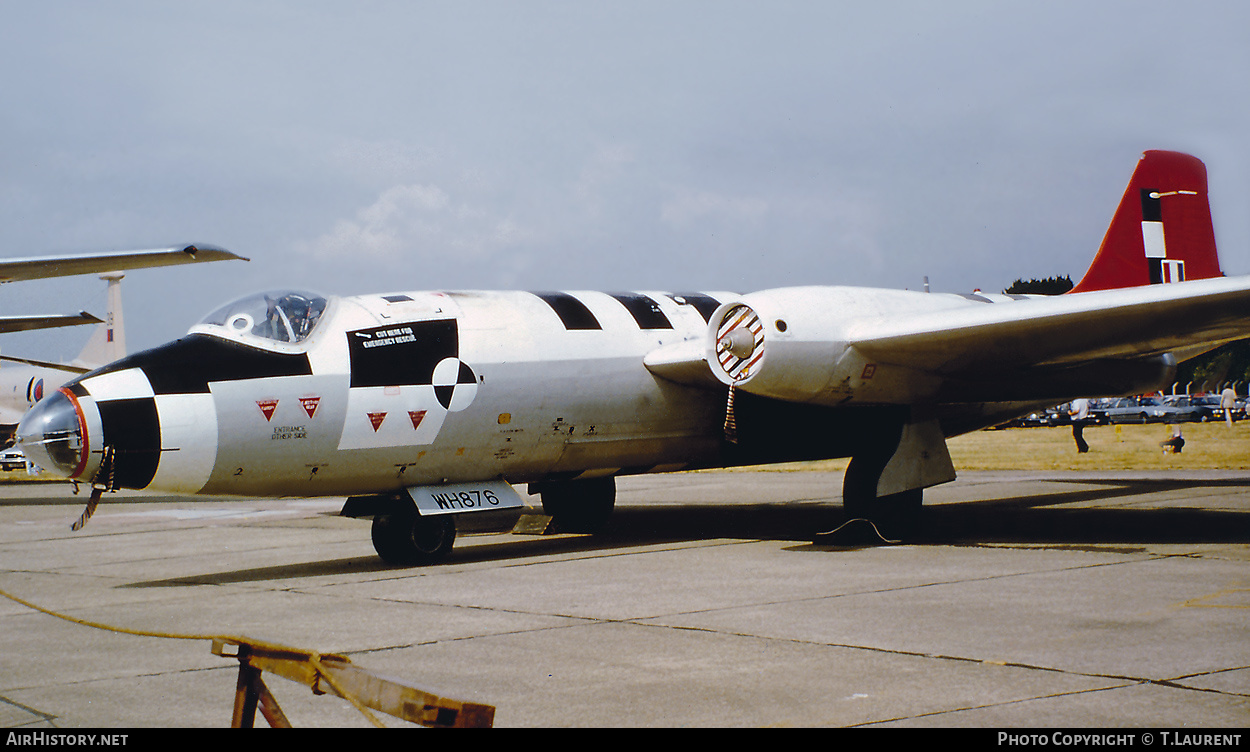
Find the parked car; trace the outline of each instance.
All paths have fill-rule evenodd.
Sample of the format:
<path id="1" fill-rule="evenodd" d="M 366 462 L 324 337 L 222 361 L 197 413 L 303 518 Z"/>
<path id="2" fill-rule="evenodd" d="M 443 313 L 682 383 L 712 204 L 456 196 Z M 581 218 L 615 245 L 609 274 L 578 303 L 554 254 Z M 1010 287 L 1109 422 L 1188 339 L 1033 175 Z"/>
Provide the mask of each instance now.
<path id="1" fill-rule="evenodd" d="M 1220 407 L 1221 403 L 1221 395 L 1212 393 L 1199 393 L 1201 394 L 1169 396 L 1165 399 L 1169 405 L 1181 406 L 1188 404 L 1196 414 L 1190 419 L 1198 422 L 1221 421 L 1225 420 L 1224 410 Z M 1236 421 L 1246 418 L 1246 398 L 1238 398 L 1235 402 L 1232 412 L 1232 419 Z"/>
<path id="2" fill-rule="evenodd" d="M 9 471 L 26 469 L 27 464 L 26 459 L 22 451 L 16 448 L 9 448 L 0 452 L 0 470 Z"/>
<path id="3" fill-rule="evenodd" d="M 1097 425 L 1105 425 L 1110 422 L 1107 413 L 1107 409 L 1115 405 L 1120 401 L 1116 398 L 1096 398 L 1089 401 L 1088 417 L 1087 420 L 1091 423 Z"/>
<path id="4" fill-rule="evenodd" d="M 1185 395 L 1178 395 L 1166 398 L 1153 395 L 1121 398 L 1116 403 L 1104 410 L 1110 423 L 1150 423 L 1154 422 L 1171 423 L 1197 421 L 1201 419 L 1201 408 L 1191 404 L 1191 398 Z"/>
<path id="5" fill-rule="evenodd" d="M 1036 411 L 1013 421 L 1006 425 L 1021 427 L 1049 427 L 1071 422 L 1067 412 L 1067 404 L 1042 410 Z"/>
<path id="6" fill-rule="evenodd" d="M 1148 396 L 1146 397 L 1127 397 L 1119 399 L 1114 405 L 1106 409 L 1106 415 L 1111 423 L 1136 423 L 1165 422 L 1169 412 L 1159 397 Z"/>
<path id="7" fill-rule="evenodd" d="M 1220 407 L 1220 396 L 1213 394 L 1199 394 L 1190 397 L 1190 402 L 1198 411 L 1198 420 L 1202 422 L 1224 419 L 1223 411 Z M 1237 410 L 1234 410 L 1234 418 L 1237 418 Z"/>
<path id="8" fill-rule="evenodd" d="M 1065 403 L 1055 407 L 1049 408 L 1046 412 L 1047 425 L 1054 426 L 1071 424 L 1070 403 Z"/>
<path id="9" fill-rule="evenodd" d="M 1188 395 L 1168 395 L 1163 398 L 1162 402 L 1164 407 L 1170 411 L 1169 415 L 1165 418 L 1166 422 L 1200 422 L 1203 418 L 1203 407 L 1194 400 L 1198 398 Z"/>

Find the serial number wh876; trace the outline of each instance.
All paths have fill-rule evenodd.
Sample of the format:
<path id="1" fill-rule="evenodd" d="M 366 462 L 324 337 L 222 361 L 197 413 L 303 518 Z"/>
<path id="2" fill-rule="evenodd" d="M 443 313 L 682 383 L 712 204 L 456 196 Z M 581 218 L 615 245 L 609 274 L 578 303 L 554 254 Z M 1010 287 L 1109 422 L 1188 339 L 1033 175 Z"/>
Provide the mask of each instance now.
<path id="1" fill-rule="evenodd" d="M 407 490 L 422 515 L 451 514 L 523 507 L 524 503 L 515 489 L 503 480 L 484 482 L 412 487 Z"/>
<path id="2" fill-rule="evenodd" d="M 489 489 L 477 489 L 465 491 L 431 493 L 430 497 L 441 509 L 450 510 L 470 510 L 483 508 L 484 506 L 499 507 L 501 502 L 497 495 Z"/>

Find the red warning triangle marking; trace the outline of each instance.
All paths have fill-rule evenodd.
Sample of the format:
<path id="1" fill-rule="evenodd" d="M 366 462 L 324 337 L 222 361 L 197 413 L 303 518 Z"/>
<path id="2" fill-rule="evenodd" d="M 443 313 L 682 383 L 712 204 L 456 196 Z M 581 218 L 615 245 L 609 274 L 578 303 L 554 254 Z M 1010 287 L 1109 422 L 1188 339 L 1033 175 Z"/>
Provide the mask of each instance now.
<path id="1" fill-rule="evenodd" d="M 375 412 L 367 414 L 375 432 L 379 430 L 380 426 L 387 414 L 386 412 Z"/>
<path id="2" fill-rule="evenodd" d="M 300 401 L 308 416 L 312 418 L 317 409 L 321 398 L 318 396 L 314 396 L 310 397 L 301 397 Z"/>
<path id="3" fill-rule="evenodd" d="M 408 411 L 408 414 L 411 420 L 414 430 L 418 429 L 427 412 L 426 410 L 420 410 L 416 411 Z"/>
<path id="4" fill-rule="evenodd" d="M 264 415 L 267 421 L 270 420 L 275 411 L 279 401 L 276 399 L 271 399 L 267 400 L 258 400 L 256 403 L 258 407 Z"/>

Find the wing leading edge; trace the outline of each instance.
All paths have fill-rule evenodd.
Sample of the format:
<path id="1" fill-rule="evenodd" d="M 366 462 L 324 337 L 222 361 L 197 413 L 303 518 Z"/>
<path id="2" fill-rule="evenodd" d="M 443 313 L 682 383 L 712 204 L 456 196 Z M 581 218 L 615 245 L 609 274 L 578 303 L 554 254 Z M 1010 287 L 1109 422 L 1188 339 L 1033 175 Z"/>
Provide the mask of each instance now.
<path id="1" fill-rule="evenodd" d="M 0 333 L 7 333 L 32 330 L 103 323 L 102 320 L 82 310 L 78 315 L 47 315 L 25 316 L 0 316 Z"/>
<path id="2" fill-rule="evenodd" d="M 134 269 L 228 260 L 249 260 L 222 248 L 205 244 L 189 244 L 163 248 L 90 254 L 56 255 L 0 259 L 0 282 L 8 282 L 106 272 L 127 269 Z"/>

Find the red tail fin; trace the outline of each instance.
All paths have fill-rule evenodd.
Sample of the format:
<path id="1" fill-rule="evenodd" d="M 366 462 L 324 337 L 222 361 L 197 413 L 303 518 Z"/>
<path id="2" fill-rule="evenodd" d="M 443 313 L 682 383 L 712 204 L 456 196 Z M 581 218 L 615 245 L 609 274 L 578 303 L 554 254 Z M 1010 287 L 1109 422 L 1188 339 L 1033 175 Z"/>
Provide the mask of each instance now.
<path id="1" fill-rule="evenodd" d="M 1205 165 L 1195 157 L 1175 152 L 1147 151 L 1142 155 L 1095 259 L 1084 276 L 1071 292 L 1083 292 L 1223 276 L 1219 266 L 1207 194 L 1207 179 Z"/>

